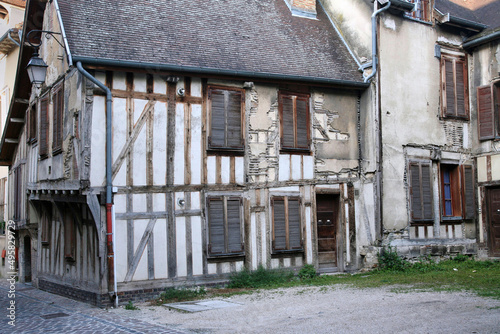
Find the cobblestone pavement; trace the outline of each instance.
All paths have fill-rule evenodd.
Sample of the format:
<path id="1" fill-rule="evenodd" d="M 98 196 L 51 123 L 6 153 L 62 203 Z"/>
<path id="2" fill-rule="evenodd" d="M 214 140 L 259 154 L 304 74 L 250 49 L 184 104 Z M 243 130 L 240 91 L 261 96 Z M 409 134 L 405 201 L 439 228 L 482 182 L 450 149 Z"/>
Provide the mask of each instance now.
<path id="1" fill-rule="evenodd" d="M 0 279 L 0 304 L 1 310 L 0 333 L 103 333 L 169 333 L 173 334 L 192 333 L 181 328 L 170 327 L 151 324 L 140 320 L 118 315 L 90 305 L 45 292 L 26 284 L 16 283 L 15 298 L 11 298 L 9 285 L 7 279 Z M 9 317 L 11 301 L 15 301 L 15 327 L 11 326 Z"/>

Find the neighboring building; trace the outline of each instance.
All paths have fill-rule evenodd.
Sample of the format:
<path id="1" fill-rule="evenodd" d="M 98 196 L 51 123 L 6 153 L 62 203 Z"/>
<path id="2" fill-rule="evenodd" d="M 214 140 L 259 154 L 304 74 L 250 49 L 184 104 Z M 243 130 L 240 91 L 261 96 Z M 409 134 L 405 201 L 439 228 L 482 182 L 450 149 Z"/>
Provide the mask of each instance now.
<path id="1" fill-rule="evenodd" d="M 111 304 L 116 294 L 123 303 L 138 296 L 154 296 L 167 286 L 216 283 L 227 279 L 230 273 L 246 268 L 298 268 L 309 262 L 322 272 L 359 270 L 362 266 L 363 247 L 375 244 L 376 192 L 374 182 L 376 162 L 372 143 L 377 134 L 371 127 L 370 94 L 356 63 L 323 10 L 314 0 L 297 2 L 246 0 L 226 2 L 158 1 L 84 2 L 28 0 L 25 27 L 41 30 L 62 34 L 43 34 L 40 55 L 49 66 L 44 84 L 30 86 L 25 68 L 34 50 L 23 43 L 14 94 L 0 153 L 1 162 L 10 167 L 11 218 L 16 221 L 19 233 L 20 281 L 31 279 L 38 288 L 86 300 L 97 305 Z M 17 118 L 25 118 L 26 125 L 13 122 Z M 109 104 L 102 88 L 110 92 Z"/>
<path id="2" fill-rule="evenodd" d="M 476 88 L 490 97 L 498 79 L 498 36 L 495 44 L 487 43 L 472 52 L 463 42 L 488 28 L 499 24 L 500 2 L 496 1 L 416 0 L 411 4 L 404 1 L 355 1 L 325 0 L 325 6 L 359 59 L 371 59 L 371 25 L 359 23 L 368 23 L 373 12 L 381 9 L 377 15 L 375 29 L 378 60 L 377 74 L 372 81 L 376 93 L 374 114 L 380 131 L 379 156 L 382 185 L 380 203 L 382 222 L 382 245 L 394 245 L 400 253 L 411 258 L 426 255 L 447 256 L 460 253 L 484 256 L 498 254 L 499 222 L 493 207 L 498 208 L 498 184 L 500 166 L 492 153 L 498 150 L 498 120 L 492 104 L 487 112 L 492 121 L 483 127 L 487 133 L 478 140 L 477 131 Z"/>
<path id="3" fill-rule="evenodd" d="M 17 63 L 19 55 L 20 35 L 24 18 L 24 13 L 25 1 L 17 0 L 11 0 L 9 1 L 0 1 L 0 101 L 0 133 L 3 132 L 4 125 L 9 108 L 16 75 Z M 3 251 L 6 249 L 5 236 L 5 223 L 8 219 L 6 207 L 7 201 L 7 183 L 8 167 L 0 167 L 0 254 L 2 254 L 0 266 L 0 277 L 6 277 L 7 273 Z"/>
<path id="4" fill-rule="evenodd" d="M 487 255 L 500 257 L 500 153 L 500 118 L 500 28 L 488 30 L 467 40 L 462 46 L 473 55 L 470 78 L 471 84 L 471 114 L 475 116 L 471 120 L 472 136 L 474 144 L 473 151 L 477 161 L 478 207 L 478 218 L 480 222 L 479 238 L 482 248 L 489 251 Z"/>

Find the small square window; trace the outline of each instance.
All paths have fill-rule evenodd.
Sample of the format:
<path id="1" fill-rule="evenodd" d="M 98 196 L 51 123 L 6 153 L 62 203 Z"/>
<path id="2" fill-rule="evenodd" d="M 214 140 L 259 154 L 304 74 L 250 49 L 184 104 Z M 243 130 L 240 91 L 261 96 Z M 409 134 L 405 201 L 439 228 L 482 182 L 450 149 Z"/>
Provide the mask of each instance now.
<path id="1" fill-rule="evenodd" d="M 299 151 L 310 152 L 310 126 L 309 103 L 309 94 L 298 94 L 279 92 L 279 99 L 280 126 L 281 134 L 281 151 Z"/>

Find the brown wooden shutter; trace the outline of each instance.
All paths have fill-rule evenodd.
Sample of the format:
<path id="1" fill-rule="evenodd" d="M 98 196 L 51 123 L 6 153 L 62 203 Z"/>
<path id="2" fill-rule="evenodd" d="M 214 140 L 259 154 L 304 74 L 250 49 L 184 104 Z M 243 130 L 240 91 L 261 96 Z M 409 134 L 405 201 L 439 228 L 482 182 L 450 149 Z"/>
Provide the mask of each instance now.
<path id="1" fill-rule="evenodd" d="M 56 153 L 62 150 L 63 132 L 63 125 L 64 103 L 64 94 L 63 83 L 55 89 L 53 96 L 53 140 L 52 151 Z"/>
<path id="2" fill-rule="evenodd" d="M 209 94 L 209 98 L 211 102 L 211 125 L 209 143 L 210 147 L 225 147 L 225 99 L 223 91 L 215 90 L 211 90 Z"/>
<path id="3" fill-rule="evenodd" d="M 273 250 L 286 250 L 286 224 L 285 207 L 285 203 L 284 198 L 273 198 L 272 202 L 273 210 Z"/>
<path id="4" fill-rule="evenodd" d="M 456 112 L 455 89 L 454 70 L 453 61 L 449 59 L 444 59 L 445 81 L 445 99 L 446 103 L 445 110 L 445 115 L 450 116 L 454 116 Z"/>
<path id="5" fill-rule="evenodd" d="M 288 225 L 289 245 L 289 249 L 302 249 L 301 228 L 300 205 L 299 199 L 294 199 L 288 198 Z"/>
<path id="6" fill-rule="evenodd" d="M 242 100 L 243 96 L 242 92 L 238 91 L 227 91 L 226 122 L 227 126 L 226 133 L 226 147 L 233 148 L 238 148 L 242 147 L 242 116 L 241 112 L 242 108 Z"/>
<path id="7" fill-rule="evenodd" d="M 432 182 L 431 165 L 430 163 L 420 163 L 416 162 L 414 163 L 410 163 L 410 189 L 411 211 L 412 220 L 418 221 L 427 220 L 433 220 Z"/>
<path id="8" fill-rule="evenodd" d="M 467 72 L 466 65 L 465 61 L 461 60 L 455 60 L 456 78 L 456 96 L 457 116 L 462 117 L 467 117 L 468 113 L 467 84 Z"/>
<path id="9" fill-rule="evenodd" d="M 491 139 L 495 137 L 495 119 L 493 101 L 493 96 L 492 91 L 490 86 L 477 87 L 478 118 L 479 138 L 481 140 Z"/>
<path id="10" fill-rule="evenodd" d="M 209 237 L 209 254 L 221 254 L 225 253 L 225 238 L 224 215 L 224 206 L 222 197 L 215 198 L 208 198 L 208 215 Z"/>
<path id="11" fill-rule="evenodd" d="M 281 146 L 284 148 L 295 148 L 295 135 L 294 112 L 294 101 L 292 96 L 286 95 L 280 95 L 280 99 L 279 103 L 281 112 Z"/>
<path id="12" fill-rule="evenodd" d="M 466 219 L 473 219 L 475 216 L 475 206 L 474 195 L 475 191 L 474 186 L 474 176 L 473 167 L 465 164 L 462 168 L 463 179 L 462 181 L 463 187 L 462 191 L 463 197 L 463 217 Z"/>
<path id="13" fill-rule="evenodd" d="M 227 215 L 228 243 L 227 252 L 230 253 L 238 253 L 243 251 L 241 236 L 241 219 L 240 215 L 241 211 L 241 200 L 238 198 L 229 198 L 226 203 L 227 207 Z"/>
<path id="14" fill-rule="evenodd" d="M 39 144 L 39 155 L 42 157 L 46 157 L 48 153 L 48 149 L 49 127 L 48 106 L 49 104 L 48 97 L 44 97 L 40 103 L 40 128 L 39 137 L 40 135 Z"/>
<path id="15" fill-rule="evenodd" d="M 296 102 L 296 121 L 297 125 L 296 136 L 296 147 L 298 148 L 309 149 L 309 111 L 308 113 L 309 106 L 309 102 L 308 98 L 302 97 L 297 97 Z"/>

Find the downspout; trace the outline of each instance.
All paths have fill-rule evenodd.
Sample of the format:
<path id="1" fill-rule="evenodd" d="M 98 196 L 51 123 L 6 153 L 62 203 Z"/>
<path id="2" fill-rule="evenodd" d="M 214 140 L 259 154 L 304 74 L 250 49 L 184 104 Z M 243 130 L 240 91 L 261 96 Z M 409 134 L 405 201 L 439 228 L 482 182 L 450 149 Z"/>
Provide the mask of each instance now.
<path id="1" fill-rule="evenodd" d="M 20 43 L 18 42 L 14 39 L 13 39 L 11 35 L 12 30 L 11 28 L 8 32 L 8 38 L 19 47 L 20 47 Z"/>
<path id="2" fill-rule="evenodd" d="M 118 302 L 115 259 L 114 255 L 113 242 L 114 235 L 113 230 L 114 221 L 113 216 L 114 211 L 112 199 L 112 156 L 111 145 L 112 139 L 111 135 L 112 107 L 112 97 L 111 90 L 86 71 L 82 66 L 81 62 L 76 63 L 78 69 L 84 76 L 95 84 L 104 91 L 106 92 L 106 221 L 107 225 L 108 271 L 109 277 L 108 286 L 113 285 L 115 301 L 115 306 L 118 307 Z"/>
<path id="3" fill-rule="evenodd" d="M 366 83 L 373 77 L 374 77 L 377 72 L 378 59 L 377 56 L 377 16 L 384 11 L 386 11 L 391 5 L 391 1 L 388 1 L 386 6 L 383 7 L 374 12 L 371 17 L 372 23 L 372 72 L 369 76 L 365 77 L 364 78 L 364 82 Z"/>

